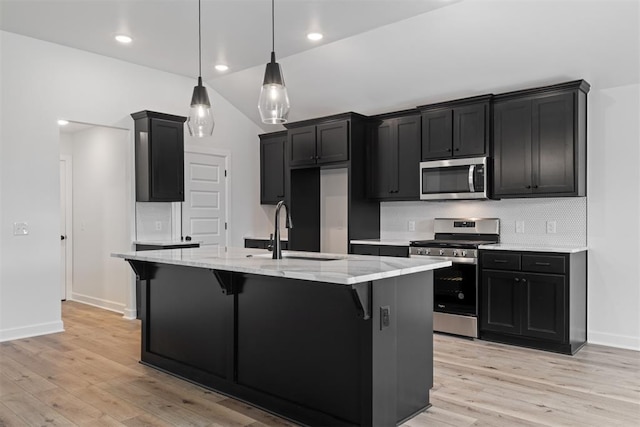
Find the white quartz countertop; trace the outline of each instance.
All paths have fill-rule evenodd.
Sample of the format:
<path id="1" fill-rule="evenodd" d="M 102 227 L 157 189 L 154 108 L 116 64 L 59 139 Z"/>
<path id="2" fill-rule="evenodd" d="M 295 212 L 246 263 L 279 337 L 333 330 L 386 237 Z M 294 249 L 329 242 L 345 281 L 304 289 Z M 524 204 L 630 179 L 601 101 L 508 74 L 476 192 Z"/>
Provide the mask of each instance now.
<path id="1" fill-rule="evenodd" d="M 169 240 L 158 241 L 156 240 L 137 240 L 132 243 L 142 245 L 166 246 L 189 245 L 198 244 L 202 243 L 199 241 L 191 241 Z"/>
<path id="2" fill-rule="evenodd" d="M 480 245 L 479 249 L 499 250 L 508 251 L 521 251 L 542 252 L 565 253 L 576 253 L 589 250 L 584 246 L 555 246 L 523 244 L 507 244 L 501 243 L 499 244 L 490 244 Z"/>
<path id="3" fill-rule="evenodd" d="M 404 246 L 408 247 L 410 243 L 410 240 L 396 239 L 364 239 L 362 240 L 351 240 L 350 243 L 353 244 L 379 245 L 390 246 Z"/>
<path id="4" fill-rule="evenodd" d="M 283 251 L 283 260 L 271 259 L 272 253 L 261 249 L 231 248 L 227 251 L 204 247 L 199 248 L 158 250 L 121 253 L 113 253 L 111 256 L 125 259 L 230 271 L 296 279 L 347 285 L 422 272 L 450 266 L 451 262 L 425 257 L 412 258 L 367 256 L 290 251 Z M 287 258 L 303 256 L 312 259 Z M 322 258 L 338 258 L 327 261 Z"/>

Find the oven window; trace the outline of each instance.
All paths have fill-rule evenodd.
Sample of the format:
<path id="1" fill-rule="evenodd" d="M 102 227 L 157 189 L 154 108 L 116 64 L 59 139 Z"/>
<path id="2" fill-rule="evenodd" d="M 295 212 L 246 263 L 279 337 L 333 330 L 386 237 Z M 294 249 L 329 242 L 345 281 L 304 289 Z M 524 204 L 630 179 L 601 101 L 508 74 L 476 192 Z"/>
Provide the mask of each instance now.
<path id="1" fill-rule="evenodd" d="M 470 192 L 469 183 L 469 165 L 451 166 L 435 168 L 422 168 L 422 194 L 457 193 L 466 193 Z"/>
<path id="2" fill-rule="evenodd" d="M 477 315 L 476 304 L 476 296 L 477 292 L 476 281 L 476 272 L 477 266 L 470 264 L 454 264 L 450 267 L 434 270 L 434 311 L 456 314 L 471 315 Z"/>

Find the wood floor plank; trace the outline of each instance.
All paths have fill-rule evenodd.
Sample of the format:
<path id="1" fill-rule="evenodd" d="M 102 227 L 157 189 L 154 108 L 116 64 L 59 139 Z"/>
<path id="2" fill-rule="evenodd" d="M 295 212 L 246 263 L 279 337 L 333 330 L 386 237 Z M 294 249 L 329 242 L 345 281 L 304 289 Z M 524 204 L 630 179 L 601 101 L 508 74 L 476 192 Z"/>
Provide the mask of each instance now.
<path id="1" fill-rule="evenodd" d="M 54 389 L 37 393 L 34 396 L 73 423 L 80 425 L 98 421 L 104 415 L 101 411 L 81 400 L 64 390 L 58 389 Z"/>
<path id="2" fill-rule="evenodd" d="M 19 394 L 13 394 L 3 398 L 0 402 L 4 404 L 29 425 L 40 426 L 73 426 L 74 424 L 52 408 L 48 406 L 43 402 L 28 393 L 24 392 Z"/>
<path id="3" fill-rule="evenodd" d="M 0 401 L 0 427 L 21 427 L 25 425 L 25 421 L 17 416 L 15 413 Z"/>
<path id="4" fill-rule="evenodd" d="M 96 386 L 92 385 L 84 389 L 77 389 L 72 392 L 77 398 L 89 404 L 107 414 L 114 419 L 121 422 L 144 414 L 144 410 Z"/>

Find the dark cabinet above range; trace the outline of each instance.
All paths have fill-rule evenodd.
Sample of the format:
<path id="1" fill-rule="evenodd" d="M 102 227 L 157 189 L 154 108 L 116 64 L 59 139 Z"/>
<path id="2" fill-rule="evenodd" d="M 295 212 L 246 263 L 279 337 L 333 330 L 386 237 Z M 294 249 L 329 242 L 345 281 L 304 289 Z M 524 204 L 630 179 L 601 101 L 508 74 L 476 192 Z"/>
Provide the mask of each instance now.
<path id="1" fill-rule="evenodd" d="M 418 107 L 422 116 L 422 157 L 424 161 L 457 157 L 480 157 L 489 155 L 490 125 L 490 111 L 492 95 L 484 95 L 469 98 Z"/>
<path id="2" fill-rule="evenodd" d="M 370 198 L 382 200 L 419 200 L 419 185 L 418 176 L 420 156 L 421 120 L 419 112 L 412 110 L 375 117 L 381 121 L 371 135 L 371 140 L 369 145 L 368 174 L 367 180 L 369 181 L 368 194 Z"/>
<path id="3" fill-rule="evenodd" d="M 184 201 L 184 132 L 183 127 L 186 117 L 144 110 L 130 115 L 134 118 L 135 138 L 135 165 L 136 187 L 136 202 L 169 202 Z"/>
<path id="4" fill-rule="evenodd" d="M 590 87 L 583 79 L 573 82 L 498 95 L 494 99 L 494 195 L 499 198 L 581 196 L 586 195 L 586 96 Z"/>
<path id="5" fill-rule="evenodd" d="M 260 204 L 276 204 L 285 198 L 286 147 L 287 137 L 287 131 L 283 131 L 260 135 Z"/>

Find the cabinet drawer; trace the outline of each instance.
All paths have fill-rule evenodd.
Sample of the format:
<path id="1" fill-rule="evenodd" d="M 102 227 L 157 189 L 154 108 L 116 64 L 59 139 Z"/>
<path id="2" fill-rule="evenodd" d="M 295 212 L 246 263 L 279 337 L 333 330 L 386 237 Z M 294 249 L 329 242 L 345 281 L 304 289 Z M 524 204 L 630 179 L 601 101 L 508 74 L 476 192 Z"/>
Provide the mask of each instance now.
<path id="1" fill-rule="evenodd" d="M 520 254 L 500 253 L 495 253 L 484 253 L 482 257 L 482 268 L 485 269 L 512 270 L 520 270 L 521 264 Z"/>
<path id="2" fill-rule="evenodd" d="M 564 274 L 566 273 L 565 264 L 565 256 L 527 255 L 522 254 L 522 270 L 525 271 L 549 273 Z"/>

